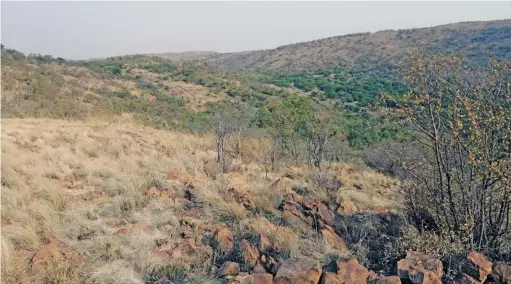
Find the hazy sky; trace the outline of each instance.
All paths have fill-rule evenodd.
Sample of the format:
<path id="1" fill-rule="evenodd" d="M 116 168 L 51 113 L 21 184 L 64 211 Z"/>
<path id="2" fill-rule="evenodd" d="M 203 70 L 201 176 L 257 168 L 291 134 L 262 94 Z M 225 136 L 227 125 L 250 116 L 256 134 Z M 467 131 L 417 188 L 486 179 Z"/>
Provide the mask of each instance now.
<path id="1" fill-rule="evenodd" d="M 384 29 L 417 28 L 462 21 L 490 20 L 511 18 L 511 2 L 284 2 L 70 2 L 13 2 L 1 1 L 1 41 L 7 48 L 14 48 L 26 53 L 41 53 L 73 59 L 81 59 L 129 54 L 207 50 L 225 52 L 273 48 L 281 45 L 356 32 L 378 31 Z"/>

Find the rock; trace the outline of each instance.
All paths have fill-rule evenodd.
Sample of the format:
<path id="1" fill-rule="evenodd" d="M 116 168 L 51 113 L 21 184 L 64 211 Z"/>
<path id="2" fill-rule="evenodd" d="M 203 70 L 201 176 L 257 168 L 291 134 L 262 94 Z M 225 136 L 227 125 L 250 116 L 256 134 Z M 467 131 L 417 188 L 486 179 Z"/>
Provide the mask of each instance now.
<path id="1" fill-rule="evenodd" d="M 511 284 L 511 265 L 508 265 L 502 262 L 498 262 L 493 269 L 493 273 L 502 283 Z"/>
<path id="2" fill-rule="evenodd" d="M 151 187 L 151 188 L 147 190 L 144 194 L 145 197 L 150 198 L 157 198 L 166 201 L 170 203 L 174 203 L 174 199 L 171 197 L 171 193 L 170 192 L 167 188 L 163 189 L 160 189 L 156 187 Z"/>
<path id="3" fill-rule="evenodd" d="M 330 226 L 326 225 L 324 225 L 326 226 L 322 229 L 320 231 L 324 239 L 333 247 L 339 250 L 343 251 L 347 251 L 349 250 L 345 242 L 342 238 L 338 236 Z"/>
<path id="4" fill-rule="evenodd" d="M 348 260 L 339 260 L 337 263 L 337 279 L 339 279 L 341 283 L 347 283 L 345 284 L 351 283 L 355 284 L 356 283 L 366 283 L 366 281 L 369 276 L 369 271 L 364 266 L 360 265 L 356 257 L 353 257 Z"/>
<path id="5" fill-rule="evenodd" d="M 293 284 L 297 283 L 310 284 L 316 284 L 320 279 L 322 272 L 320 264 L 316 261 L 311 259 L 305 258 L 290 258 L 283 261 L 280 266 L 275 277 L 274 282 L 276 284 Z"/>
<path id="6" fill-rule="evenodd" d="M 320 202 L 309 197 L 306 197 L 302 199 L 302 206 L 306 209 L 304 213 L 307 216 L 311 216 L 322 221 L 326 224 L 331 226 L 334 218 L 334 213 L 329 210 L 326 205 Z"/>
<path id="7" fill-rule="evenodd" d="M 441 279 L 443 271 L 443 267 L 441 261 L 430 256 L 413 251 L 408 251 L 405 259 L 399 260 L 397 264 L 398 276 L 402 279 L 409 279 L 413 283 L 441 283 Z M 430 282 L 423 282 L 428 281 Z"/>
<path id="8" fill-rule="evenodd" d="M 262 263 L 257 262 L 255 266 L 253 268 L 251 272 L 251 274 L 260 273 L 266 273 L 266 272 L 265 268 L 260 264 Z"/>
<path id="9" fill-rule="evenodd" d="M 482 283 L 478 281 L 464 273 L 459 273 L 461 274 L 458 274 L 454 281 L 454 284 L 478 284 Z"/>
<path id="10" fill-rule="evenodd" d="M 219 275 L 221 276 L 234 275 L 232 276 L 238 275 L 238 274 L 240 271 L 240 266 L 238 263 L 234 262 L 227 261 L 222 264 L 222 265 L 219 269 Z"/>
<path id="11" fill-rule="evenodd" d="M 442 284 L 441 278 L 435 273 L 422 267 L 412 266 L 411 266 L 409 271 L 408 272 L 408 278 L 412 283 L 417 284 L 423 283 L 426 284 Z"/>
<path id="12" fill-rule="evenodd" d="M 180 235 L 184 238 L 191 238 L 192 236 L 192 232 L 190 231 L 186 231 L 184 232 Z"/>
<path id="13" fill-rule="evenodd" d="M 484 282 L 489 274 L 492 272 L 492 263 L 486 259 L 487 258 L 483 255 L 474 251 L 470 251 L 467 255 L 465 260 L 461 262 L 461 271 L 471 277 L 481 282 Z"/>
<path id="14" fill-rule="evenodd" d="M 248 275 L 242 276 L 237 276 L 232 283 L 239 284 L 272 284 L 273 282 L 273 276 L 272 274 L 264 273 L 257 273 L 255 274 Z"/>
<path id="15" fill-rule="evenodd" d="M 235 188 L 230 188 L 229 190 L 228 188 L 228 192 L 234 199 L 234 200 L 240 204 L 242 204 L 247 210 L 251 210 L 255 209 L 255 204 L 248 196 L 248 195 L 241 192 Z"/>
<path id="16" fill-rule="evenodd" d="M 273 241 L 268 237 L 264 235 L 260 235 L 259 234 L 257 247 L 260 252 L 268 252 L 273 250 Z"/>
<path id="17" fill-rule="evenodd" d="M 234 247 L 234 239 L 232 233 L 228 227 L 221 227 L 215 231 L 213 239 L 215 247 L 222 253 L 225 254 L 230 254 L 232 251 Z"/>
<path id="18" fill-rule="evenodd" d="M 401 281 L 399 277 L 397 276 L 385 276 L 387 277 L 383 277 L 377 280 L 376 284 L 401 284 Z"/>
<path id="19" fill-rule="evenodd" d="M 353 214 L 357 212 L 358 210 L 358 209 L 354 203 L 352 202 L 354 201 L 346 200 L 342 200 L 339 205 L 339 209 L 338 207 L 337 212 L 339 214 Z"/>
<path id="20" fill-rule="evenodd" d="M 149 225 L 143 224 L 135 224 L 121 228 L 117 231 L 117 234 L 125 234 L 130 233 L 134 231 L 144 231 L 146 232 L 151 230 L 151 228 Z"/>
<path id="21" fill-rule="evenodd" d="M 240 244 L 241 254 L 242 259 L 244 264 L 244 267 L 248 270 L 252 269 L 256 264 L 258 259 L 259 259 L 260 254 L 256 247 L 245 239 L 243 239 Z"/>
<path id="22" fill-rule="evenodd" d="M 369 270 L 369 273 L 368 280 L 372 281 L 373 280 L 377 280 L 381 278 L 381 276 L 377 273 L 372 270 Z"/>

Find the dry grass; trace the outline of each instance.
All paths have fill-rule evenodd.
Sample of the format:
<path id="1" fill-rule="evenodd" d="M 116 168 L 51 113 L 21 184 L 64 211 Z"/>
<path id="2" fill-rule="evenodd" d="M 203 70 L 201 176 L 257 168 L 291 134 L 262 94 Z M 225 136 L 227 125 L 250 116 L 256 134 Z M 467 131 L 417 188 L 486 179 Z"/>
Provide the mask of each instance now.
<path id="1" fill-rule="evenodd" d="M 184 277 L 195 283 L 215 282 L 207 252 L 184 254 L 171 260 L 159 257 L 152 252 L 162 244 L 177 245 L 183 241 L 181 233 L 192 230 L 193 238 L 210 234 L 222 223 L 228 224 L 237 239 L 263 234 L 279 242 L 286 256 L 308 255 L 320 259 L 327 255 L 335 255 L 328 245 L 302 233 L 299 229 L 282 226 L 280 212 L 277 207 L 285 194 L 292 191 L 290 186 L 276 190 L 269 185 L 285 175 L 293 177 L 287 181 L 296 185 L 309 186 L 306 166 L 285 168 L 279 172 L 270 172 L 267 180 L 262 160 L 255 152 L 235 163 L 245 162 L 243 170 L 213 177 L 207 174 L 204 162 L 213 160 L 214 137 L 210 135 L 197 136 L 148 128 L 133 123 L 127 116 L 113 121 L 72 121 L 44 119 L 2 119 L 2 278 L 5 283 L 19 283 L 23 277 L 30 280 L 43 279 L 48 283 L 143 283 L 161 281 L 161 277 Z M 346 197 L 342 191 L 350 192 L 349 184 L 357 178 L 364 186 L 363 195 L 356 196 L 355 201 L 368 204 L 386 198 L 378 190 L 391 190 L 384 186 L 391 180 L 368 170 L 348 174 L 349 165 L 338 165 L 331 173 L 340 175 L 348 186 L 337 195 Z M 34 253 L 46 246 L 47 235 L 54 235 L 68 250 L 81 257 L 83 263 L 75 265 L 67 260 L 59 259 L 49 263 L 45 269 L 39 271 L 23 262 L 23 252 Z M 185 186 L 178 181 L 167 179 L 167 172 L 180 173 L 192 180 L 197 205 L 189 211 L 191 215 L 181 216 L 188 203 L 170 202 L 157 198 L 148 198 L 144 194 L 150 187 L 167 188 L 176 197 L 185 197 Z M 249 212 L 231 196 L 228 189 L 234 187 L 253 201 L 256 211 Z M 122 234 L 117 230 L 135 224 L 148 225 L 148 230 L 138 229 Z M 257 149 L 264 148 L 255 140 L 249 140 L 245 145 Z"/>

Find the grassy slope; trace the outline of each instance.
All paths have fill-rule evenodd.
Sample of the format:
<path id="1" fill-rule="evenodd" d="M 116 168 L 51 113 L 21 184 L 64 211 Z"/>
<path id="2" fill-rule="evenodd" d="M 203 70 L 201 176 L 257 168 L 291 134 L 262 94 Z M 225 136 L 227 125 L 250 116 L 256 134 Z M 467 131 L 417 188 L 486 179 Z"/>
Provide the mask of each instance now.
<path id="1" fill-rule="evenodd" d="M 293 166 L 269 173 L 266 180 L 262 159 L 266 142 L 255 139 L 244 140 L 242 157 L 235 157 L 231 173 L 211 175 L 214 170 L 214 137 L 208 135 L 200 136 L 157 130 L 135 124 L 127 118 L 115 122 L 90 121 L 83 122 L 43 119 L 2 119 L 2 279 L 7 283 L 18 283 L 24 277 L 31 282 L 38 277 L 50 283 L 141 283 L 163 277 L 161 271 L 179 279 L 183 273 L 193 272 L 192 283 L 207 283 L 207 279 L 214 279 L 209 262 L 203 260 L 198 252 L 176 256 L 171 259 L 160 257 L 152 251 L 185 241 L 180 234 L 186 231 L 192 232 L 192 238 L 211 235 L 214 229 L 227 223 L 236 238 L 253 238 L 260 234 L 282 239 L 285 254 L 295 256 L 306 255 L 324 262 L 325 255 L 336 252 L 314 234 L 302 232 L 299 227 L 283 226 L 281 212 L 276 208 L 285 194 L 290 194 L 292 185 L 313 188 L 312 195 L 320 200 L 329 199 L 327 192 L 315 185 L 309 169 L 305 166 Z M 336 194 L 336 199 L 352 199 L 362 210 L 370 210 L 376 206 L 394 206 L 396 181 L 366 168 L 355 169 L 347 164 L 334 164 L 328 171 L 328 175 L 337 176 L 345 185 Z M 42 268 L 23 262 L 23 257 L 48 246 L 44 242 L 51 233 L 67 247 L 71 254 L 83 259 L 83 263 L 71 266 L 60 258 Z M 184 199 L 186 187 L 182 182 L 166 178 L 169 171 L 178 175 L 178 180 L 192 181 L 195 189 L 196 200 L 190 208 L 190 202 Z M 173 194 L 174 202 L 148 197 L 144 193 L 152 187 L 167 188 Z M 256 206 L 251 214 L 226 190 L 232 187 L 246 195 Z M 135 229 L 124 234 L 118 230 L 134 224 L 144 224 L 150 227 L 147 231 Z M 290 177 L 277 189 L 270 184 L 284 176 Z"/>

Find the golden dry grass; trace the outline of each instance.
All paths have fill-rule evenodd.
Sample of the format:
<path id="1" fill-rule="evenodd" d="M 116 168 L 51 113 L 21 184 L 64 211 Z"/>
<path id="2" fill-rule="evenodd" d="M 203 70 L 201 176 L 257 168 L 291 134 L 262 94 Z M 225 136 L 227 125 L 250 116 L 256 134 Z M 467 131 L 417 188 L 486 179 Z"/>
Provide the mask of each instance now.
<path id="1" fill-rule="evenodd" d="M 293 177 L 287 181 L 295 185 L 311 187 L 307 166 L 284 167 L 280 172 L 270 172 L 267 180 L 262 160 L 255 151 L 237 159 L 234 164 L 245 163 L 242 171 L 219 174 L 214 178 L 207 173 L 205 164 L 214 162 L 214 137 L 210 135 L 199 136 L 153 129 L 135 124 L 127 116 L 113 121 L 71 121 L 44 119 L 2 119 L 2 278 L 5 283 L 18 283 L 25 277 L 30 282 L 41 278 L 48 283 L 143 283 L 155 275 L 174 273 L 177 277 L 192 270 L 198 275 L 194 283 L 214 281 L 211 266 L 198 255 L 186 255 L 170 260 L 159 257 L 152 252 L 163 239 L 168 244 L 179 244 L 183 231 L 192 231 L 194 237 L 209 234 L 222 223 L 228 224 L 236 238 L 264 234 L 275 240 L 280 239 L 283 250 L 290 256 L 305 254 L 319 259 L 332 252 L 328 245 L 301 234 L 300 230 L 281 226 L 276 222 L 281 212 L 276 209 L 285 194 L 291 192 L 291 186 L 284 186 L 276 190 L 270 186 L 277 179 L 287 175 Z M 346 185 L 336 195 L 343 198 L 352 198 L 362 208 L 371 208 L 371 204 L 386 204 L 395 181 L 369 170 L 352 170 L 350 165 L 340 164 L 333 167 L 328 174 L 338 175 Z M 58 259 L 42 269 L 35 269 L 23 261 L 24 252 L 33 253 L 47 246 L 47 235 L 53 235 L 71 251 L 83 259 L 83 263 L 75 266 Z M 189 216 L 180 215 L 187 203 L 170 203 L 158 198 L 148 198 L 143 193 L 151 187 L 168 188 L 175 197 L 184 196 L 186 187 L 178 181 L 167 178 L 167 172 L 178 173 L 192 181 L 196 198 L 202 206 Z M 231 196 L 228 190 L 231 186 L 254 201 L 256 214 L 251 214 Z M 119 229 L 134 224 L 148 225 L 148 230 L 138 229 L 124 234 L 116 233 Z M 265 142 L 250 139 L 246 144 L 246 148 L 261 149 Z M 353 195 L 353 182 L 360 182 L 364 188 Z"/>

